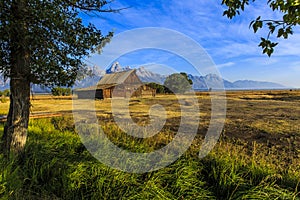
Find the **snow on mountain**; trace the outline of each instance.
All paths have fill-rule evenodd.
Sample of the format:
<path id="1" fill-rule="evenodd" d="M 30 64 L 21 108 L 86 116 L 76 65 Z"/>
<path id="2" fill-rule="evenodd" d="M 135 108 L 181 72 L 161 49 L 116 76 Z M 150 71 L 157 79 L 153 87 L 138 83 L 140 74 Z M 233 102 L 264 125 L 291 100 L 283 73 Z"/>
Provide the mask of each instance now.
<path id="1" fill-rule="evenodd" d="M 111 67 L 106 70 L 107 75 L 108 74 L 118 72 L 130 70 L 130 67 L 129 66 L 123 67 L 118 63 L 120 62 L 114 62 L 111 66 Z"/>
<path id="2" fill-rule="evenodd" d="M 166 76 L 155 73 L 152 72 L 148 70 L 145 67 L 141 66 L 143 67 L 139 67 L 136 71 L 137 76 L 139 77 L 142 82 L 154 82 L 159 84 L 163 84 L 164 80 L 165 80 Z"/>
<path id="3" fill-rule="evenodd" d="M 253 81 L 245 80 L 241 80 L 233 82 L 226 80 L 219 76 L 215 74 L 208 74 L 204 76 L 197 76 L 189 74 L 188 76 L 193 82 L 193 89 L 202 89 L 206 90 L 210 88 L 215 89 L 219 89 L 223 87 L 223 85 L 225 89 L 269 89 L 275 88 L 277 89 L 284 88 L 286 87 L 276 83 L 268 82 Z M 83 87 L 88 87 L 96 84 L 101 78 L 105 73 L 111 73 L 129 70 L 129 67 L 122 67 L 118 62 L 114 62 L 105 72 L 103 71 L 98 72 L 97 74 L 93 76 L 83 80 L 75 86 L 76 88 Z M 136 73 L 142 82 L 154 82 L 159 84 L 163 84 L 167 76 L 152 72 L 142 66 L 136 69 Z"/>
<path id="4" fill-rule="evenodd" d="M 193 89 L 204 89 L 215 88 L 215 89 L 224 87 L 226 88 L 230 88 L 234 87 L 232 83 L 226 80 L 215 74 L 210 74 L 203 76 L 194 76 L 190 74 L 188 76 L 193 82 Z"/>
<path id="5" fill-rule="evenodd" d="M 193 82 L 193 89 L 203 89 L 205 90 L 210 88 L 214 89 L 218 89 L 223 84 L 226 89 L 282 89 L 287 87 L 276 83 L 270 82 L 261 81 L 245 80 L 240 80 L 233 82 L 228 81 L 219 76 L 215 74 L 208 74 L 204 76 L 197 76 L 189 74 L 188 76 Z M 97 83 L 102 77 L 106 73 L 112 73 L 129 70 L 131 67 L 122 67 L 119 62 L 115 62 L 106 70 L 102 70 L 98 67 L 94 66 L 89 69 L 92 75 L 84 77 L 84 79 L 76 81 L 76 82 L 73 88 L 82 88 L 96 85 Z M 146 68 L 142 66 L 136 69 L 136 73 L 142 82 L 154 82 L 159 84 L 163 84 L 167 76 L 152 72 L 146 69 Z M 4 81 L 4 79 L 0 77 L 0 90 L 9 89 L 9 79 Z M 32 85 L 32 92 L 49 92 L 49 89 L 36 85 Z"/>

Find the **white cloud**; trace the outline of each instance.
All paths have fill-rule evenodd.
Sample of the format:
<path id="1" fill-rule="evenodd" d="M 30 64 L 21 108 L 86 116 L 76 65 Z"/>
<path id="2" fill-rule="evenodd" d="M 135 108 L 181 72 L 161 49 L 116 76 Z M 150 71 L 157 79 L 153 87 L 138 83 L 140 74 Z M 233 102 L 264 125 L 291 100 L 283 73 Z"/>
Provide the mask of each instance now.
<path id="1" fill-rule="evenodd" d="M 294 71 L 295 72 L 299 73 L 300 71 L 300 61 L 297 61 L 290 63 L 288 67 L 288 69 L 290 69 Z"/>
<path id="2" fill-rule="evenodd" d="M 267 29 L 261 30 L 258 33 L 254 34 L 252 29 L 249 29 L 249 23 L 261 14 L 263 19 L 280 19 L 281 13 L 272 12 L 265 2 L 255 1 L 255 3 L 250 2 L 250 5 L 246 7 L 245 12 L 231 20 L 222 15 L 224 8 L 220 5 L 222 1 L 200 0 L 188 0 L 184 1 L 174 0 L 165 1 L 161 0 L 145 1 L 133 0 L 129 1 L 123 0 L 118 0 L 119 7 L 125 7 L 132 6 L 131 8 L 124 10 L 119 14 L 105 14 L 106 18 L 98 19 L 92 19 L 101 30 L 103 26 L 108 30 L 115 28 L 117 33 L 134 28 L 151 27 L 161 27 L 173 29 L 183 33 L 187 35 L 195 40 L 204 47 L 204 48 L 219 65 L 216 66 L 223 71 L 228 77 L 232 76 L 228 73 L 235 73 L 234 77 L 242 77 L 246 79 L 258 77 L 257 70 L 263 70 L 261 77 L 267 80 L 272 80 L 275 82 L 283 82 L 287 80 L 287 77 L 293 77 L 292 83 L 296 82 L 296 74 L 299 78 L 300 42 L 300 28 L 295 29 L 295 34 L 287 40 L 279 40 L 279 44 L 275 49 L 274 53 L 269 59 L 266 55 L 262 55 L 262 50 L 258 45 L 261 37 L 267 37 Z M 126 49 L 128 44 L 126 40 L 118 44 L 120 49 Z M 196 55 L 193 49 L 189 49 L 188 53 L 192 55 Z M 163 58 L 157 57 L 157 63 L 164 62 Z M 182 42 L 181 47 L 187 49 L 190 47 Z M 164 39 L 152 42 L 163 43 Z M 142 38 L 135 38 L 140 42 L 144 39 Z M 150 37 L 146 32 L 144 37 Z M 279 76 L 284 73 L 286 76 Z M 155 56 L 150 57 L 155 59 Z"/>
<path id="3" fill-rule="evenodd" d="M 273 65 L 277 63 L 278 63 L 280 58 L 275 56 L 269 57 L 265 55 L 260 55 L 262 56 L 254 56 L 241 60 L 239 60 L 245 63 L 251 63 L 251 65 L 264 66 L 268 66 Z"/>
<path id="4" fill-rule="evenodd" d="M 274 55 L 279 56 L 298 56 L 300 59 L 300 34 L 298 33 L 288 37 L 290 38 L 286 40 L 282 39 L 280 40 L 278 45 L 275 50 Z M 294 31 L 300 31 L 300 29 L 299 28 Z"/>
<path id="5" fill-rule="evenodd" d="M 218 64 L 217 63 L 217 68 L 220 69 L 220 68 L 229 67 L 235 65 L 235 63 L 233 62 L 226 62 L 228 63 Z"/>

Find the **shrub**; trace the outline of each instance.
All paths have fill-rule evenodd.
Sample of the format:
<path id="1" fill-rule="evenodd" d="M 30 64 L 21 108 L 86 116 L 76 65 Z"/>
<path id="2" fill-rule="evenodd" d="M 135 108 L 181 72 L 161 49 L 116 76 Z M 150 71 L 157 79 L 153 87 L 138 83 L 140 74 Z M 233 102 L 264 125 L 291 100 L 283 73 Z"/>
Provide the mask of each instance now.
<path id="1" fill-rule="evenodd" d="M 75 129 L 74 121 L 72 117 L 70 116 L 64 116 L 60 117 L 54 117 L 51 119 L 51 123 L 54 125 L 55 129 L 62 131 L 74 131 Z"/>
<path id="2" fill-rule="evenodd" d="M 188 76 L 186 73 L 182 72 L 180 73 L 175 73 L 168 76 L 165 81 L 164 84 L 166 86 L 167 90 L 164 90 L 168 93 L 183 93 L 188 91 L 191 90 L 192 86 L 193 83 L 191 79 L 190 80 Z"/>
<path id="3" fill-rule="evenodd" d="M 8 89 L 4 89 L 6 90 L 0 91 L 0 97 L 6 97 L 10 96 L 10 90 Z"/>
<path id="4" fill-rule="evenodd" d="M 158 94 L 162 94 L 165 93 L 165 88 L 166 90 L 165 86 L 158 84 L 154 82 L 149 82 L 151 83 L 147 83 L 146 86 L 148 86 L 152 88 L 152 89 L 156 89 L 156 93 Z"/>
<path id="5" fill-rule="evenodd" d="M 55 87 L 57 88 L 52 88 L 51 93 L 53 94 L 51 95 L 58 96 L 70 96 L 72 92 L 71 89 L 72 88 L 67 88 Z"/>

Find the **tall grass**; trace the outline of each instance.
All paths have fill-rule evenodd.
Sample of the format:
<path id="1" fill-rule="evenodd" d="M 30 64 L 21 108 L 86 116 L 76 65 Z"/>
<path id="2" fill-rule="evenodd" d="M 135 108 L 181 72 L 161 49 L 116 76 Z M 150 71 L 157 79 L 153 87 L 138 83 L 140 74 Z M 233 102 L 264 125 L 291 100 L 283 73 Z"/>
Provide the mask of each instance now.
<path id="1" fill-rule="evenodd" d="M 288 169 L 283 169 L 276 165 L 269 164 L 273 161 L 278 162 L 275 158 L 265 156 L 266 152 L 264 148 L 256 144 L 251 144 L 251 153 L 249 153 L 247 144 L 240 144 L 222 140 L 207 157 L 200 160 L 197 156 L 197 148 L 192 146 L 182 157 L 168 167 L 152 172 L 141 174 L 132 174 L 112 169 L 102 164 L 92 157 L 81 142 L 79 136 L 71 129 L 62 124 L 63 128 L 58 127 L 62 118 L 53 120 L 49 119 L 30 120 L 29 134 L 24 156 L 12 161 L 6 161 L 0 154 L 0 199 L 7 199 L 299 199 L 299 186 L 300 176 L 296 163 Z M 130 149 L 137 144 L 144 151 L 149 151 L 153 149 L 149 140 L 132 142 L 132 138 L 127 140 L 123 138 L 123 147 Z M 103 128 L 111 138 L 122 135 L 121 131 L 112 124 L 108 124 Z M 159 147 L 159 142 L 156 137 L 152 142 L 156 142 Z M 168 141 L 162 137 L 162 143 Z M 3 127 L 0 128 L 3 133 Z"/>

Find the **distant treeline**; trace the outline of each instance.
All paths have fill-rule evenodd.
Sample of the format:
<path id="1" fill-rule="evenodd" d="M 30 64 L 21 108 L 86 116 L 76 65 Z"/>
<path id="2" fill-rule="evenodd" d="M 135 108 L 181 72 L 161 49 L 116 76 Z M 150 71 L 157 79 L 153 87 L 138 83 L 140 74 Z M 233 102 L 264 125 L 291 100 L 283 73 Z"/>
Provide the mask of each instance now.
<path id="1" fill-rule="evenodd" d="M 156 93 L 161 94 L 170 93 L 168 94 L 177 93 L 184 93 L 190 91 L 192 87 L 193 81 L 188 77 L 187 73 L 183 72 L 179 73 L 175 73 L 168 76 L 164 82 L 164 84 L 163 85 L 152 82 L 145 84 L 148 86 L 152 88 L 152 89 L 156 89 Z"/>
<path id="2" fill-rule="evenodd" d="M 4 89 L 6 90 L 0 91 L 0 97 L 6 97 L 10 96 L 10 90 L 8 89 Z"/>
<path id="3" fill-rule="evenodd" d="M 56 88 L 52 88 L 51 92 L 53 96 L 69 96 L 73 93 L 72 92 L 71 88 L 67 88 L 55 87 Z"/>
<path id="4" fill-rule="evenodd" d="M 166 86 L 162 85 L 159 84 L 154 82 L 149 82 L 151 83 L 147 83 L 146 86 L 148 86 L 152 88 L 152 89 L 156 89 L 156 93 L 159 94 L 170 93 L 170 91 Z"/>

